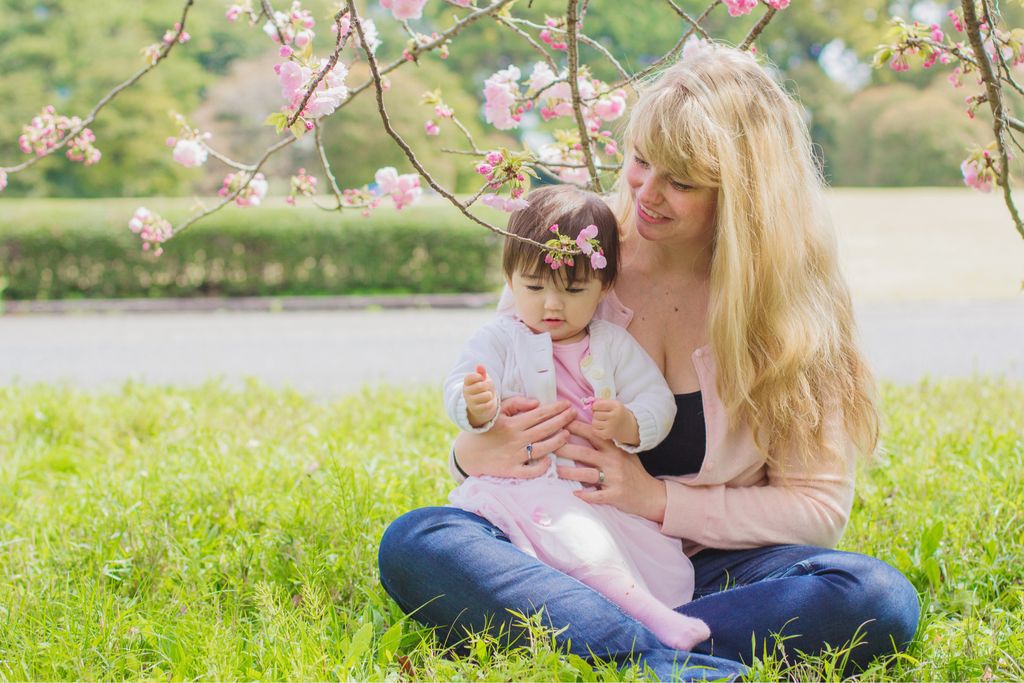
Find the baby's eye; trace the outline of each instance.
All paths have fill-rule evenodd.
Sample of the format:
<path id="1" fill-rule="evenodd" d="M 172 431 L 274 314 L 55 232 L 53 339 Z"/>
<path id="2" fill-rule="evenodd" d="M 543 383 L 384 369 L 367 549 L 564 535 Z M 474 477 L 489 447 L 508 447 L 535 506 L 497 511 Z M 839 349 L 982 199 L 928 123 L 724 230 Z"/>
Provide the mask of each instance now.
<path id="1" fill-rule="evenodd" d="M 575 287 L 570 287 L 566 289 L 566 292 L 573 294 L 581 293 L 587 290 L 583 289 L 585 288 Z"/>
<path id="2" fill-rule="evenodd" d="M 543 286 L 537 285 L 527 285 L 527 289 L 531 291 L 538 292 L 543 290 Z"/>

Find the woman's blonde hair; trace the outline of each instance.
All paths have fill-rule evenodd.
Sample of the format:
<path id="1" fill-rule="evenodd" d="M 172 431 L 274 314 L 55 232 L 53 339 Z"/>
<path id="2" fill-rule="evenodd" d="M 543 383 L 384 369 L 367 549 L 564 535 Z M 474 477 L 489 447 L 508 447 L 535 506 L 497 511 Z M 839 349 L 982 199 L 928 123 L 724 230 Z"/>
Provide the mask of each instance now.
<path id="1" fill-rule="evenodd" d="M 708 335 L 717 365 L 717 388 L 731 421 L 747 420 L 757 443 L 770 460 L 782 461 L 783 452 L 812 459 L 819 454 L 840 455 L 849 439 L 862 454 L 872 452 L 877 441 L 878 419 L 874 403 L 874 379 L 858 348 L 849 291 L 839 269 L 835 233 L 824 203 L 824 185 L 801 109 L 748 53 L 709 43 L 687 52 L 679 62 L 661 72 L 642 92 L 630 116 L 625 137 L 629 151 L 638 150 L 647 161 L 698 186 L 718 187 L 716 220 L 711 263 Z M 620 178 L 618 207 L 624 228 L 631 233 L 634 210 L 627 183 Z"/>

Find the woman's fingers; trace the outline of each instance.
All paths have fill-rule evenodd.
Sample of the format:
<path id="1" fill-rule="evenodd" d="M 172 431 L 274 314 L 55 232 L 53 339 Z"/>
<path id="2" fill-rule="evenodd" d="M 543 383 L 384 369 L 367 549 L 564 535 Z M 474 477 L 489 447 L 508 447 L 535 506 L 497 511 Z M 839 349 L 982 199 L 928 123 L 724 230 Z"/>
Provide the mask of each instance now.
<path id="1" fill-rule="evenodd" d="M 548 406 L 543 406 L 518 417 L 523 418 L 539 418 L 537 422 L 525 425 L 524 436 L 528 442 L 534 443 L 548 438 L 566 428 L 568 424 L 574 420 L 576 415 L 575 410 L 569 407 L 567 403 L 559 402 L 563 404 L 560 410 L 551 408 L 559 404 L 552 404 Z"/>
<path id="2" fill-rule="evenodd" d="M 520 395 L 518 396 L 513 396 L 502 401 L 501 410 L 504 415 L 511 417 L 534 409 L 538 407 L 540 401 Z"/>
<path id="3" fill-rule="evenodd" d="M 603 438 L 597 434 L 592 425 L 578 421 L 573 421 L 566 426 L 569 432 L 590 442 L 596 451 L 608 447 L 613 446 L 612 442 Z"/>
<path id="4" fill-rule="evenodd" d="M 565 429 L 560 429 L 554 434 L 547 438 L 532 442 L 532 457 L 535 459 L 541 458 L 547 460 L 550 454 L 561 449 L 568 443 L 569 434 Z"/>
<path id="5" fill-rule="evenodd" d="M 589 486 L 597 486 L 603 484 L 600 477 L 601 470 L 591 467 L 558 466 L 557 471 L 559 478 L 569 480 L 576 481 Z"/>
<path id="6" fill-rule="evenodd" d="M 538 477 L 544 474 L 550 466 L 550 458 L 546 457 L 541 457 L 533 460 L 525 462 L 518 467 L 515 476 L 518 478 L 523 478 L 530 479 Z"/>

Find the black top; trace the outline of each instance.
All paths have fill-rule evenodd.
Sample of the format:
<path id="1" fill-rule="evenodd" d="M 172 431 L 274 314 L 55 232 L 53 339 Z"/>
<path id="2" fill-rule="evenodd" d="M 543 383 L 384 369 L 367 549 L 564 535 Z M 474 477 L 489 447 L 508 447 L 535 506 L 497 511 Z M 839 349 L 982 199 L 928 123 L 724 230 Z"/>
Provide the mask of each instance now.
<path id="1" fill-rule="evenodd" d="M 706 445 L 706 432 L 701 391 L 675 395 L 677 414 L 667 437 L 657 447 L 638 454 L 642 464 L 652 476 L 670 475 L 677 476 L 698 473 L 704 460 Z"/>

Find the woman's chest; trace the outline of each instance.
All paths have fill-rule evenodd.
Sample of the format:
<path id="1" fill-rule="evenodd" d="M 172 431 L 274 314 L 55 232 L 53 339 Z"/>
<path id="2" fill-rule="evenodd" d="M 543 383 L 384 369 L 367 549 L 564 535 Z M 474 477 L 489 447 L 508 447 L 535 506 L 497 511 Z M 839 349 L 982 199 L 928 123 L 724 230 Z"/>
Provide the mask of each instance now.
<path id="1" fill-rule="evenodd" d="M 697 373 L 692 361 L 693 352 L 706 343 L 704 306 L 688 302 L 683 298 L 669 299 L 662 297 L 639 298 L 633 305 L 624 301 L 633 311 L 634 315 L 628 330 L 653 359 L 661 370 L 671 390 L 676 394 L 688 393 L 700 390 Z"/>

